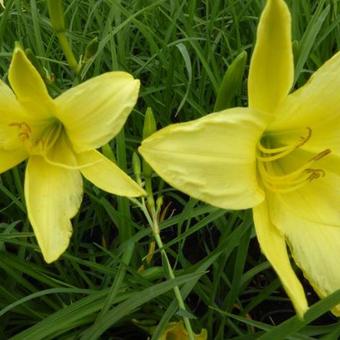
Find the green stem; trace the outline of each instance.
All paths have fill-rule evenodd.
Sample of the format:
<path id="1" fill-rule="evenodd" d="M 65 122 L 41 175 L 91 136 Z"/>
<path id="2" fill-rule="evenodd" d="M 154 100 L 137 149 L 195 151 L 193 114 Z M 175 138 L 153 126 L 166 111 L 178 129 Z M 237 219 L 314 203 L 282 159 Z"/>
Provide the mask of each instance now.
<path id="1" fill-rule="evenodd" d="M 65 34 L 65 32 L 59 32 L 61 33 L 57 33 L 57 38 L 58 36 L 59 43 L 63 51 L 67 61 L 71 69 L 77 74 L 79 73 L 80 67 L 73 53 L 72 49 L 68 40 Z"/>
<path id="2" fill-rule="evenodd" d="M 175 279 L 175 275 L 173 271 L 166 252 L 163 246 L 163 243 L 159 234 L 154 234 L 154 237 L 159 248 L 166 265 L 168 274 L 171 279 Z M 183 310 L 184 311 L 186 311 L 186 307 L 179 288 L 180 287 L 176 286 L 173 289 L 179 308 Z M 183 315 L 183 320 L 187 329 L 189 337 L 190 340 L 194 340 L 194 335 L 189 318 L 184 316 Z"/>
<path id="3" fill-rule="evenodd" d="M 79 73 L 80 69 L 80 65 L 77 61 L 74 55 L 70 44 L 66 36 L 66 32 L 64 16 L 64 9 L 63 0 L 48 0 L 47 2 L 49 14 L 52 26 L 54 31 L 58 37 L 59 43 L 63 51 L 67 61 L 71 69 L 77 74 Z"/>
<path id="4" fill-rule="evenodd" d="M 152 209 L 152 217 L 151 217 L 147 208 L 145 202 L 144 198 L 142 198 L 142 203 L 135 199 L 129 199 L 132 201 L 141 209 L 145 216 L 153 232 L 154 237 L 158 247 L 160 250 L 162 258 L 165 263 L 166 267 L 166 271 L 170 279 L 174 279 L 176 278 L 168 257 L 163 244 L 162 240 L 160 236 L 160 230 L 158 222 L 156 210 Z M 173 289 L 178 305 L 181 310 L 186 311 L 186 309 L 184 301 L 178 286 L 175 286 Z M 195 338 L 194 333 L 192 329 L 190 321 L 188 317 L 182 316 L 185 325 L 189 336 L 189 340 L 194 340 Z"/>

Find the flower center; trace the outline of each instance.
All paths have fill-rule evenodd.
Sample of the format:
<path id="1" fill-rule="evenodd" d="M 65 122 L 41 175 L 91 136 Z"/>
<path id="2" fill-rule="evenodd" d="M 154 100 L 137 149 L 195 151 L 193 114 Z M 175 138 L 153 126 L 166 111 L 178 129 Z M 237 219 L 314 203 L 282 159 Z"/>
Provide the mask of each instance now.
<path id="1" fill-rule="evenodd" d="M 317 162 L 332 152 L 330 149 L 326 149 L 315 155 L 298 168 L 286 174 L 280 175 L 275 174 L 278 166 L 277 162 L 303 146 L 303 145 L 309 141 L 312 135 L 312 130 L 308 127 L 306 136 L 301 136 L 296 142 L 286 146 L 270 148 L 263 145 L 261 139 L 257 145 L 257 167 L 264 186 L 268 189 L 274 192 L 285 193 L 297 190 L 306 184 L 321 177 L 325 177 L 326 172 L 322 169 L 314 166 Z"/>
<path id="2" fill-rule="evenodd" d="M 22 122 L 16 122 L 9 124 L 9 126 L 18 130 L 18 138 L 24 145 L 29 154 L 34 155 L 45 155 L 55 144 L 59 138 L 63 130 L 63 125 L 57 120 L 53 120 L 39 124 L 33 125 L 24 121 Z"/>

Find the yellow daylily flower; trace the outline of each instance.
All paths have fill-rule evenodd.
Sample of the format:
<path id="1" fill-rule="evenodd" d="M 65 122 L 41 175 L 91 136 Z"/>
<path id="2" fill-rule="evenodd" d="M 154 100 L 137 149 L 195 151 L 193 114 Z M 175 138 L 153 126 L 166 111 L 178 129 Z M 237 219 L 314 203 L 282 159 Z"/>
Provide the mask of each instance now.
<path id="1" fill-rule="evenodd" d="M 340 288 L 339 258 L 340 254 L 340 140 L 339 136 L 340 120 L 340 53 L 336 54 L 316 72 L 305 86 L 290 94 L 294 72 L 291 38 L 291 19 L 289 9 L 283 0 L 268 0 L 259 21 L 256 44 L 252 57 L 248 82 L 249 107 L 224 110 L 187 123 L 174 124 L 161 130 L 143 141 L 140 151 L 145 159 L 161 177 L 174 187 L 198 199 L 224 209 L 242 209 L 253 208 L 253 213 L 257 237 L 263 252 L 277 273 L 298 314 L 302 317 L 308 307 L 303 288 L 291 266 L 286 246 L 288 244 L 293 258 L 320 297 L 325 297 Z M 340 317 L 340 304 L 331 311 Z"/>
<path id="2" fill-rule="evenodd" d="M 116 165 L 101 154 L 96 149 L 108 142 L 120 131 L 137 100 L 139 89 L 139 82 L 126 72 L 109 72 L 87 81 L 65 92 L 55 99 L 51 98 L 40 75 L 28 59 L 22 49 L 15 47 L 9 71 L 9 81 L 14 93 L 4 82 L 0 82 L 0 174 L 28 158 L 25 177 L 25 197 L 29 219 L 45 260 L 49 263 L 56 260 L 68 246 L 72 231 L 71 219 L 78 211 L 82 200 L 83 190 L 81 174 L 98 187 L 113 194 L 132 197 L 143 195 L 145 191 Z"/>
<path id="3" fill-rule="evenodd" d="M 183 322 L 172 322 L 167 325 L 167 327 L 164 332 L 160 337 L 159 340 L 188 340 L 189 336 Z M 199 334 L 195 334 L 194 337 L 195 340 L 207 340 L 207 333 L 206 329 L 202 329 L 201 333 Z"/>

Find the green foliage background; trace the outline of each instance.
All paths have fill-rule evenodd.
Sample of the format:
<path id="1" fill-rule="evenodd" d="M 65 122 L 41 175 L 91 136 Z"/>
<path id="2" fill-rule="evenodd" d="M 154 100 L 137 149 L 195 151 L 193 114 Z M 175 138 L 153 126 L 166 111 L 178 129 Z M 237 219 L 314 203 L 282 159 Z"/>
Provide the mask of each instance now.
<path id="1" fill-rule="evenodd" d="M 0 176 L 0 206 L 1 210 L 0 243 L 0 339 L 147 339 L 143 326 L 158 325 L 152 339 L 157 339 L 169 320 L 180 320 L 184 312 L 178 310 L 172 289 L 178 283 L 187 302 L 188 314 L 196 331 L 206 327 L 210 339 L 337 339 L 340 335 L 340 323 L 326 310 L 340 300 L 340 293 L 314 305 L 303 322 L 297 319 L 276 275 L 260 252 L 253 229 L 251 213 L 247 211 L 228 212 L 203 204 L 172 189 L 155 177 L 154 194 L 164 196 L 161 236 L 177 276 L 175 282 L 166 279 L 159 251 L 155 252 L 152 262 L 148 264 L 144 261 L 153 235 L 140 210 L 125 198 L 113 197 L 85 183 L 86 192 L 81 210 L 74 220 L 74 232 L 69 249 L 59 261 L 47 266 L 43 261 L 26 217 L 22 185 L 25 170 L 22 166 Z M 15 40 L 32 51 L 32 59 L 46 80 L 51 95 L 55 96 L 84 80 L 110 70 L 126 70 L 142 81 L 140 98 L 122 133 L 111 143 L 118 165 L 132 175 L 132 151 L 136 150 L 142 138 L 144 112 L 148 106 L 153 109 L 159 128 L 171 123 L 200 117 L 213 110 L 218 90 L 228 65 L 244 50 L 249 54 L 246 69 L 239 81 L 241 85 L 232 99 L 233 105 L 246 105 L 246 78 L 258 20 L 264 1 L 254 0 L 115 0 L 74 0 L 65 2 L 68 36 L 78 59 L 84 54 L 86 47 L 93 38 L 98 37 L 98 45 L 94 55 L 87 60 L 79 78 L 70 71 L 50 24 L 45 1 L 29 0 L 7 0 L 0 14 L 0 61 L 1 77 L 5 80 Z M 340 0 L 289 0 L 288 4 L 292 13 L 297 86 L 304 84 L 314 70 L 340 49 Z M 311 305 L 319 300 L 302 277 Z M 126 262 L 126 254 L 133 249 L 132 259 Z M 107 313 L 99 313 L 104 305 L 109 308 Z M 138 270 L 143 263 L 146 271 Z"/>

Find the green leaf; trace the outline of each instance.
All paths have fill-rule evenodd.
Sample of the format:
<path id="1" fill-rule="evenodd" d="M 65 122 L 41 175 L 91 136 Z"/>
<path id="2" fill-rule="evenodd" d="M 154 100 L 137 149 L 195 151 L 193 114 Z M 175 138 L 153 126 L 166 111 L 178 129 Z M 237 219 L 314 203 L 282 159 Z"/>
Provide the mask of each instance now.
<path id="1" fill-rule="evenodd" d="M 214 112 L 216 112 L 229 108 L 233 106 L 233 100 L 239 93 L 242 83 L 245 67 L 247 59 L 247 53 L 243 50 L 235 59 L 232 63 L 228 68 L 224 76 L 221 84 L 218 91 L 217 97 L 214 108 Z"/>
<path id="2" fill-rule="evenodd" d="M 262 340 L 283 339 L 297 332 L 310 323 L 322 315 L 327 312 L 335 306 L 340 303 L 340 289 L 332 294 L 325 298 L 321 300 L 312 306 L 310 308 L 306 313 L 303 320 L 302 320 L 295 316 L 284 322 L 278 326 L 267 332 L 258 339 Z"/>

